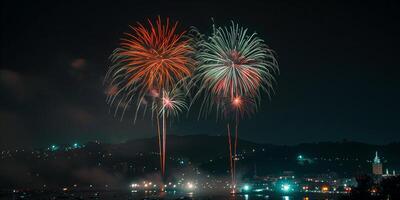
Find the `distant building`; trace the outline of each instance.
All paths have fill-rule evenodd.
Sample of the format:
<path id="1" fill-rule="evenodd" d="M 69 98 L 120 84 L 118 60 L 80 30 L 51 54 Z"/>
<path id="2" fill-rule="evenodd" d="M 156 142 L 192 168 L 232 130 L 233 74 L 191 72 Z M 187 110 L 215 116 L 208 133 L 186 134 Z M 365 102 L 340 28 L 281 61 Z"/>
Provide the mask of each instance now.
<path id="1" fill-rule="evenodd" d="M 396 173 L 394 169 L 391 174 L 390 172 L 389 174 L 389 169 L 386 169 L 386 170 L 385 174 L 381 175 L 384 177 L 389 177 L 396 176 Z"/>
<path id="2" fill-rule="evenodd" d="M 372 171 L 373 175 L 380 176 L 383 174 L 383 169 L 382 164 L 379 157 L 378 156 L 378 152 L 376 152 L 375 157 L 372 164 Z"/>

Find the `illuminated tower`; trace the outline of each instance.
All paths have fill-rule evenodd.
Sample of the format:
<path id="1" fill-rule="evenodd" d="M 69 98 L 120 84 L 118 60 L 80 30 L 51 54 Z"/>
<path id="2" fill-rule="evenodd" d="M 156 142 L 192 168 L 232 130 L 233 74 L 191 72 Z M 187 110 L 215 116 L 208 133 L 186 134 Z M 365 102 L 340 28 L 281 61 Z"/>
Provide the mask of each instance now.
<path id="1" fill-rule="evenodd" d="M 383 174 L 382 164 L 378 156 L 378 152 L 377 151 L 375 157 L 373 161 L 372 168 L 373 175 L 378 175 L 378 176 Z"/>

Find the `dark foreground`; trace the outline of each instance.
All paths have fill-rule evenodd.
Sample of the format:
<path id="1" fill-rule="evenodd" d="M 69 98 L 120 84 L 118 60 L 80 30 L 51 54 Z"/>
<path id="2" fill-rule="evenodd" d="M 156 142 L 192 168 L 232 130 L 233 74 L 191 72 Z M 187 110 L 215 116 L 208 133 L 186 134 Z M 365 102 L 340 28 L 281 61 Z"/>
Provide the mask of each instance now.
<path id="1" fill-rule="evenodd" d="M 58 199 L 91 199 L 114 200 L 154 200 L 162 199 L 165 200 L 276 200 L 326 200 L 335 200 L 339 198 L 340 194 L 318 194 L 314 193 L 308 194 L 301 193 L 281 194 L 266 193 L 264 194 L 239 194 L 233 195 L 220 193 L 208 194 L 203 193 L 199 194 L 195 193 L 175 193 L 171 192 L 167 193 L 144 193 L 138 192 L 138 193 L 122 191 L 91 191 L 89 192 L 21 192 L 4 194 L 0 195 L 0 199 L 49 199 L 53 200 Z"/>

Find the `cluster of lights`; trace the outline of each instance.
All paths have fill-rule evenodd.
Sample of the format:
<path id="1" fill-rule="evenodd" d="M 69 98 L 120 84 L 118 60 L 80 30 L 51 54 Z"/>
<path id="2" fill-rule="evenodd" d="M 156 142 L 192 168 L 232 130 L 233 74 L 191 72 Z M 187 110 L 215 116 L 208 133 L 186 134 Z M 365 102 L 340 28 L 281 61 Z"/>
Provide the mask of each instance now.
<path id="1" fill-rule="evenodd" d="M 328 192 L 329 191 L 329 187 L 327 186 L 322 186 L 321 191 L 324 192 Z"/>
<path id="2" fill-rule="evenodd" d="M 274 191 L 282 193 L 282 195 L 289 195 L 289 194 L 297 191 L 311 193 L 348 193 L 351 189 L 351 187 L 345 187 L 348 185 L 346 183 L 342 185 L 344 191 L 338 190 L 337 186 L 326 183 L 318 186 L 314 186 L 304 185 L 295 180 L 294 176 L 286 177 L 279 177 L 279 176 L 275 179 L 271 179 L 272 183 L 250 183 L 243 183 L 240 185 L 232 185 L 227 181 L 223 182 L 219 181 L 219 184 L 224 184 L 223 189 L 228 189 L 234 192 L 241 192 L 245 194 L 254 193 L 260 193 L 266 191 Z M 198 188 L 207 189 L 218 188 L 210 185 L 209 181 L 204 182 L 203 184 L 193 180 L 181 178 L 176 183 L 168 182 L 162 185 L 156 185 L 149 181 L 145 181 L 131 184 L 130 186 L 134 191 L 142 190 L 150 192 L 155 192 L 159 189 L 166 191 L 176 192 L 177 190 L 186 192 L 191 193 L 198 190 Z M 272 187 L 268 184 L 275 185 Z M 309 181 L 309 178 L 304 179 Z"/>
<path id="3" fill-rule="evenodd" d="M 66 151 L 74 149 L 78 149 L 79 148 L 84 147 L 84 145 L 80 145 L 79 143 L 74 143 L 70 146 L 65 147 L 65 149 Z M 47 148 L 47 150 L 52 151 L 56 151 L 60 149 L 61 148 L 57 145 L 54 144 L 52 145 L 51 146 Z"/>
<path id="4" fill-rule="evenodd" d="M 130 188 L 135 190 L 136 192 L 138 188 L 139 189 L 149 190 L 157 188 L 157 185 L 147 181 L 143 181 L 141 184 L 137 183 L 132 183 L 130 186 Z M 178 185 L 181 185 L 181 188 L 190 191 L 192 191 L 198 187 L 192 182 L 188 182 L 184 184 L 179 182 Z M 177 185 L 172 183 L 172 182 L 167 183 L 169 184 L 161 185 L 163 190 L 170 188 L 176 189 L 178 187 Z"/>

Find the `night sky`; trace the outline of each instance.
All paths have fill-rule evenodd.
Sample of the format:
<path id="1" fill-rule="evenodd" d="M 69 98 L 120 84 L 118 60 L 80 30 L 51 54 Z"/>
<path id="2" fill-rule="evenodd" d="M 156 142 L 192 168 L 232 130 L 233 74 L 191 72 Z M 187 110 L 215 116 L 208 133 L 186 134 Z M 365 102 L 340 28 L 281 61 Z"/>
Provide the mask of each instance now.
<path id="1" fill-rule="evenodd" d="M 400 95 L 399 66 L 400 44 L 399 7 L 392 2 L 374 1 L 367 3 L 328 3 L 324 1 L 311 3 L 300 1 L 294 4 L 280 2 L 261 2 L 241 1 L 241 3 L 168 1 L 162 3 L 151 0 L 140 3 L 133 1 L 100 3 L 96 1 L 75 3 L 2 1 L 1 12 L 0 119 L 0 146 L 44 146 L 54 143 L 84 142 L 97 139 L 105 142 L 119 142 L 132 138 L 153 137 L 155 132 L 148 118 L 139 121 L 134 125 L 128 114 L 122 122 L 112 116 L 106 103 L 102 81 L 110 63 L 108 57 L 117 46 L 123 33 L 129 30 L 128 25 L 159 15 L 180 21 L 182 27 L 196 26 L 202 33 L 211 33 L 212 17 L 217 25 L 228 25 L 233 20 L 259 34 L 277 54 L 281 72 L 277 79 L 276 91 L 271 100 L 264 98 L 259 112 L 242 122 L 240 128 L 240 137 L 254 141 L 278 144 L 294 144 L 304 142 L 352 140 L 379 144 L 399 141 L 400 125 Z M 195 114 L 174 121 L 168 134 L 207 134 L 212 135 L 225 134 L 223 123 L 216 123 L 213 119 L 197 121 Z"/>

